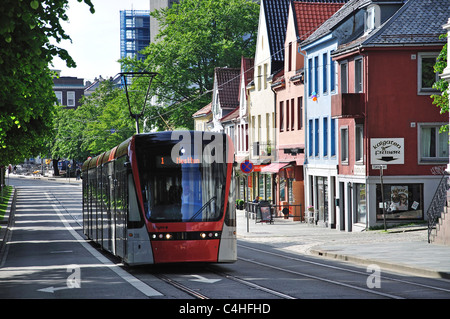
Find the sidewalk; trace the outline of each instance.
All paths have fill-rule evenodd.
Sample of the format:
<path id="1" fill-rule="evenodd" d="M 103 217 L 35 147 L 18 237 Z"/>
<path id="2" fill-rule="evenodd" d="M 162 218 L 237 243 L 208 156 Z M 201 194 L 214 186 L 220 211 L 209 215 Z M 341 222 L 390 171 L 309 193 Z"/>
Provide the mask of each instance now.
<path id="1" fill-rule="evenodd" d="M 383 269 L 422 276 L 450 279 L 450 247 L 436 244 L 429 244 L 427 240 L 427 226 L 416 226 L 390 229 L 386 232 L 382 231 L 347 232 L 311 225 L 301 222 L 276 218 L 274 224 L 256 223 L 254 219 L 249 219 L 249 229 L 247 233 L 247 219 L 243 210 L 237 210 L 237 238 L 246 241 L 266 244 L 278 249 L 298 253 L 325 257 L 367 265 L 375 264 Z"/>

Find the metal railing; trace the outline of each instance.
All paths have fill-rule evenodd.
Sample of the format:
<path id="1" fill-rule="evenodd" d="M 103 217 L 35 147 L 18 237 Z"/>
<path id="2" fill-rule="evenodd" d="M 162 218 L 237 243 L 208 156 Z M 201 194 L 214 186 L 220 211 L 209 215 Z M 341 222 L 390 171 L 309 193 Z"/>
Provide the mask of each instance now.
<path id="1" fill-rule="evenodd" d="M 278 218 L 282 218 L 287 219 L 291 217 L 303 222 L 305 221 L 305 217 L 301 210 L 302 206 L 301 204 L 295 205 L 275 205 L 268 203 L 270 202 L 262 201 L 258 203 L 248 202 L 245 203 L 248 212 L 255 215 L 255 222 L 266 222 L 273 223 L 274 219 Z"/>
<path id="2" fill-rule="evenodd" d="M 444 211 L 444 208 L 447 204 L 447 193 L 450 188 L 449 181 L 449 177 L 448 173 L 444 173 L 438 186 L 427 212 L 428 222 L 428 243 L 431 243 L 431 234 L 436 225 L 438 219 Z"/>

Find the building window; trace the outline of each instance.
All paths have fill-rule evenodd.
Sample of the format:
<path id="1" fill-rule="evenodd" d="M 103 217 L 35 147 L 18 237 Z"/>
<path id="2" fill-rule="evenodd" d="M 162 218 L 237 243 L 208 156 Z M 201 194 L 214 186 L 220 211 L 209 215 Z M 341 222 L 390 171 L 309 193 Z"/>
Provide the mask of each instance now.
<path id="1" fill-rule="evenodd" d="M 328 66 L 327 68 L 328 62 L 328 57 L 327 53 L 324 53 L 323 56 L 323 89 L 323 93 L 326 93 L 328 89 L 327 85 L 328 79 Z"/>
<path id="2" fill-rule="evenodd" d="M 328 117 L 324 117 L 323 120 L 323 156 L 328 156 Z"/>
<path id="3" fill-rule="evenodd" d="M 448 132 L 440 132 L 440 128 L 444 123 L 440 124 L 419 124 L 419 163 L 437 163 L 435 162 L 443 163 L 447 163 L 449 158 L 448 154 L 449 148 L 449 143 L 448 145 L 449 137 Z"/>
<path id="4" fill-rule="evenodd" d="M 63 103 L 62 96 L 62 91 L 55 91 L 55 95 L 57 99 L 57 103 L 60 105 L 64 104 Z"/>
<path id="5" fill-rule="evenodd" d="M 363 131 L 363 125 L 356 125 L 355 130 L 355 159 L 356 163 L 358 163 L 362 164 L 363 162 L 363 147 L 364 141 L 363 136 L 364 138 Z"/>
<path id="6" fill-rule="evenodd" d="M 363 62 L 362 58 L 360 58 L 355 60 L 355 93 L 359 93 L 363 92 Z"/>
<path id="7" fill-rule="evenodd" d="M 258 80 L 258 91 L 261 90 L 261 85 L 262 69 L 260 64 L 258 67 L 258 76 L 257 74 Z"/>
<path id="8" fill-rule="evenodd" d="M 268 69 L 268 65 L 266 62 L 264 65 L 264 75 L 263 79 L 264 83 L 264 89 L 267 89 L 267 85 Z"/>
<path id="9" fill-rule="evenodd" d="M 437 72 L 434 71 L 434 67 L 438 53 L 419 53 L 418 58 L 418 93 L 422 93 L 427 94 L 431 92 L 437 91 L 431 87 L 435 82 L 439 80 L 439 76 Z"/>
<path id="10" fill-rule="evenodd" d="M 314 130 L 315 136 L 314 138 L 315 142 L 315 147 L 314 152 L 315 156 L 319 156 L 319 133 L 320 135 L 319 128 L 319 119 L 315 119 L 315 126 Z"/>
<path id="11" fill-rule="evenodd" d="M 331 56 L 332 52 L 330 52 L 330 89 L 332 92 L 336 90 L 335 79 L 335 62 L 333 61 Z"/>
<path id="12" fill-rule="evenodd" d="M 331 156 L 336 156 L 336 119 L 331 119 L 330 128 L 330 150 Z"/>
<path id="13" fill-rule="evenodd" d="M 341 66 L 341 93 L 348 93 L 348 74 L 347 70 L 348 68 L 348 64 L 346 63 L 342 63 Z"/>
<path id="14" fill-rule="evenodd" d="M 316 93 L 317 95 L 319 92 L 319 76 L 318 78 L 319 70 L 319 58 L 317 55 L 314 59 L 314 90 Z"/>
<path id="15" fill-rule="evenodd" d="M 311 118 L 309 121 L 309 128 L 308 126 L 309 132 L 309 156 L 312 156 L 313 154 L 313 121 Z"/>
<path id="16" fill-rule="evenodd" d="M 280 125 L 279 131 L 282 132 L 284 131 L 284 101 L 280 101 L 279 110 L 279 117 L 280 121 L 279 125 Z"/>
<path id="17" fill-rule="evenodd" d="M 340 143 L 341 141 L 340 155 L 341 153 L 341 163 L 343 164 L 347 164 L 348 166 L 348 127 L 342 127 L 340 132 L 341 138 Z"/>
<path id="18" fill-rule="evenodd" d="M 288 53 L 288 71 L 291 71 L 292 69 L 292 42 L 289 42 Z"/>
<path id="19" fill-rule="evenodd" d="M 290 129 L 290 113 L 289 100 L 286 100 L 286 131 L 289 131 Z"/>
<path id="20" fill-rule="evenodd" d="M 291 130 L 294 130 L 295 126 L 295 110 L 294 99 L 291 99 Z"/>
<path id="21" fill-rule="evenodd" d="M 298 126 L 298 130 L 301 130 L 303 126 L 303 116 L 302 97 L 298 97 L 298 101 L 297 110 L 298 114 L 297 115 Z"/>
<path id="22" fill-rule="evenodd" d="M 313 83 L 312 72 L 313 66 L 312 59 L 308 59 L 308 95 L 311 96 L 313 91 Z"/>
<path id="23" fill-rule="evenodd" d="M 67 94 L 67 106 L 70 107 L 75 107 L 75 92 L 73 91 L 68 91 Z"/>

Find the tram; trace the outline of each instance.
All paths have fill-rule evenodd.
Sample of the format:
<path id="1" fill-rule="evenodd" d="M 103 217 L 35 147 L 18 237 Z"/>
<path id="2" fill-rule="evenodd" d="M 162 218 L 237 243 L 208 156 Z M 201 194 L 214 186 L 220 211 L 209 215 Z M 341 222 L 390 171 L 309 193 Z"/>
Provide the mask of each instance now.
<path id="1" fill-rule="evenodd" d="M 120 258 L 128 265 L 193 262 L 227 263 L 237 261 L 236 234 L 236 215 L 234 201 L 234 180 L 233 176 L 234 151 L 232 143 L 228 135 L 220 133 L 185 131 L 136 134 L 111 150 L 85 161 L 82 166 L 83 210 L 83 231 L 87 238 L 100 245 L 103 249 Z"/>

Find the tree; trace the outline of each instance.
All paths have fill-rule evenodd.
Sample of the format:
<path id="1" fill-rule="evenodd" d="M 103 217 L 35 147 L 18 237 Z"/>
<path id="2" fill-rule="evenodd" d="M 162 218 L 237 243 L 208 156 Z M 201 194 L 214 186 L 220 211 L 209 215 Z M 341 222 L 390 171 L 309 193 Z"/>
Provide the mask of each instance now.
<path id="1" fill-rule="evenodd" d="M 51 38 L 55 39 L 57 43 L 64 39 L 71 39 L 61 27 L 60 20 L 64 21 L 68 19 L 65 13 L 68 6 L 68 0 L 1 0 L 0 5 L 0 11 L 2 15 L 0 22 L 0 88 L 0 152 L 0 166 L 18 162 L 28 157 L 36 155 L 45 150 L 46 146 L 46 141 L 52 134 L 56 98 L 53 92 L 53 75 L 48 66 L 54 56 L 59 56 L 70 67 L 75 67 L 75 63 L 66 50 L 60 48 L 50 43 Z M 91 12 L 95 12 L 91 0 L 77 0 L 89 4 Z"/>
<path id="2" fill-rule="evenodd" d="M 433 88 L 438 90 L 442 93 L 438 95 L 432 95 L 431 97 L 433 100 L 433 104 L 440 108 L 440 113 L 443 114 L 449 112 L 449 107 L 448 92 L 449 84 L 446 80 L 441 78 L 433 84 Z M 446 43 L 440 53 L 437 59 L 436 63 L 433 70 L 439 74 L 442 74 L 447 65 L 447 43 Z M 446 124 L 441 127 L 441 131 L 448 131 L 450 125 Z M 447 34 L 443 34 L 439 37 L 446 40 Z"/>
<path id="3" fill-rule="evenodd" d="M 167 129 L 166 121 L 171 128 L 182 127 L 193 128 L 192 114 L 196 111 L 210 102 L 211 95 L 207 94 L 213 87 L 214 67 L 239 67 L 241 56 L 254 56 L 259 12 L 259 5 L 255 1 L 245 0 L 184 0 L 168 8 L 154 11 L 150 14 L 160 22 L 160 29 L 156 42 L 150 44 L 142 53 L 147 56 L 144 62 L 135 60 L 125 59 L 121 61 L 127 66 L 135 70 L 145 70 L 159 73 L 152 83 L 152 93 L 157 96 L 157 104 L 147 109 L 146 118 L 152 129 Z"/>

